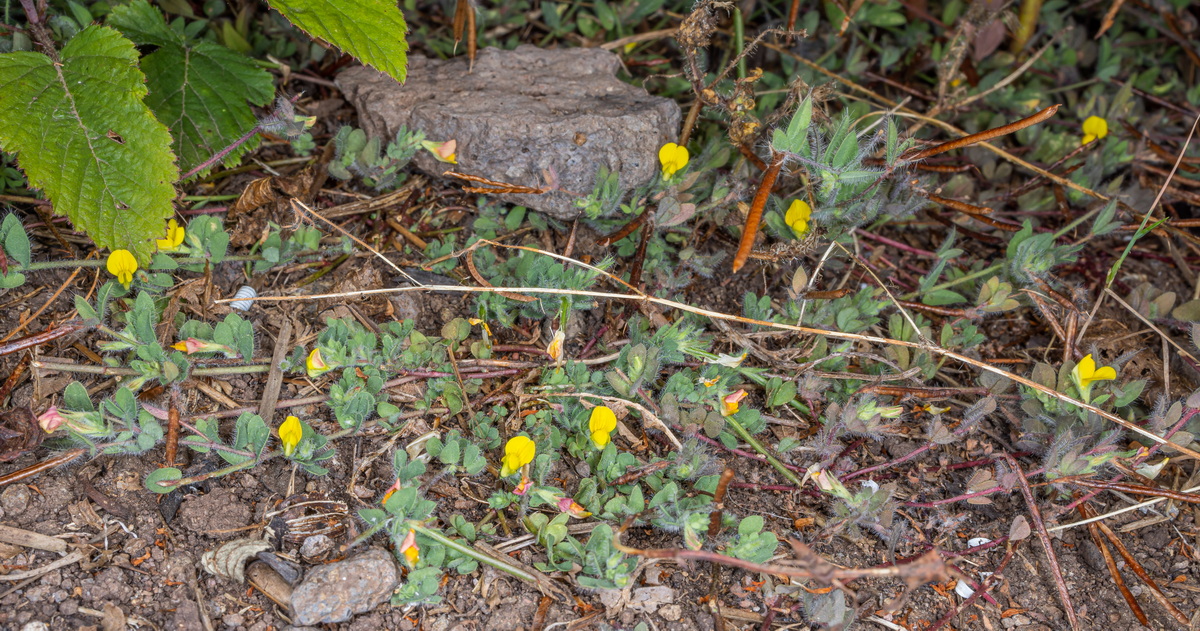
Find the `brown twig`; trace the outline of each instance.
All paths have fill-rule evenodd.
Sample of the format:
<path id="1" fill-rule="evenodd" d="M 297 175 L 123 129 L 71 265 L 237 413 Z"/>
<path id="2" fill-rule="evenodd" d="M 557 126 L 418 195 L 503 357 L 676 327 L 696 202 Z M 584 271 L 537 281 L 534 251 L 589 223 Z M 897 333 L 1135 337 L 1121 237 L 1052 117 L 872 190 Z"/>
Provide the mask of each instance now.
<path id="1" fill-rule="evenodd" d="M 743 267 L 751 253 L 766 202 L 772 189 L 783 164 L 783 153 L 773 153 L 770 166 L 765 171 L 748 213 L 738 248 L 732 263 L 732 270 L 736 273 Z"/>
<path id="2" fill-rule="evenodd" d="M 68 464 L 87 453 L 87 449 L 79 448 L 61 453 L 31 466 L 0 476 L 0 487 L 35 476 L 51 469 Z"/>
<path id="3" fill-rule="evenodd" d="M 23 350 L 47 343 L 69 334 L 91 328 L 81 320 L 71 320 L 29 336 L 23 337 L 8 343 L 0 344 L 0 356 Z"/>
<path id="4" fill-rule="evenodd" d="M 1025 475 L 1016 459 L 1010 453 L 1003 456 L 1017 476 L 1018 484 L 1029 509 L 1033 524 L 1041 542 L 1049 564 L 1063 606 L 1071 627 L 1075 631 L 1081 630 L 1071 599 L 1070 594 L 1052 546 L 1050 538 Z"/>
<path id="5" fill-rule="evenodd" d="M 179 436 L 180 424 L 180 418 L 179 401 L 180 389 L 178 383 L 172 383 L 169 399 L 168 418 L 168 425 L 165 446 L 165 467 L 173 467 L 176 459 Z"/>
<path id="6" fill-rule="evenodd" d="M 467 181 L 486 185 L 490 188 L 464 186 L 462 190 L 466 192 L 480 194 L 543 194 L 550 191 L 551 187 L 542 187 L 538 188 L 521 185 L 495 181 L 479 176 L 465 174 L 447 170 L 443 175 L 453 177 Z"/>
<path id="7" fill-rule="evenodd" d="M 720 532 L 724 506 L 723 501 L 728 487 L 735 474 L 734 469 L 726 467 L 723 471 L 719 479 L 713 498 L 713 508 L 710 515 L 710 521 L 707 533 L 710 538 L 716 537 Z"/>
<path id="8" fill-rule="evenodd" d="M 973 594 L 952 610 L 929 626 L 925 631 L 936 631 L 959 615 L 978 599 L 985 596 L 992 587 L 1001 580 L 1003 571 L 1014 556 L 1016 546 L 1012 544 L 992 575 L 987 577 L 979 588 L 974 590 Z"/>
<path id="9" fill-rule="evenodd" d="M 1185 627 L 1189 625 L 1188 617 L 1172 604 L 1134 556 L 1130 553 L 1111 529 L 1102 521 L 1094 522 L 1107 539 L 1111 542 L 1126 563 L 1130 570 L 1148 587 L 1151 594 L 1171 615 Z"/>
<path id="10" fill-rule="evenodd" d="M 1045 121 L 1056 113 L 1061 104 L 1057 104 L 1046 108 L 1033 115 L 1010 124 L 980 132 L 934 146 L 900 158 L 900 162 L 913 162 L 925 159 L 952 150 L 968 147 L 974 144 L 990 140 L 1016 132 L 1027 127 Z"/>
<path id="11" fill-rule="evenodd" d="M 598 243 L 602 247 L 606 247 L 629 236 L 631 234 L 644 223 L 650 214 L 648 210 L 634 218 L 614 232 L 601 238 Z"/>
<path id="12" fill-rule="evenodd" d="M 1071 482 L 1081 486 L 1097 489 L 1108 490 L 1153 497 L 1161 497 L 1186 503 L 1200 504 L 1200 495 L 1182 492 L 1164 488 L 1102 480 L 1086 479 L 1076 479 Z"/>
<path id="13" fill-rule="evenodd" d="M 1142 625 L 1146 627 L 1150 626 L 1148 619 L 1135 598 L 1126 585 L 1099 527 L 1096 523 L 1088 523 L 1088 529 L 1094 543 L 1100 550 L 1104 558 L 1108 571 L 1121 594 L 1134 614 Z M 1095 516 L 1097 512 L 1085 503 L 1078 506 L 1078 511 L 1083 519 L 1088 519 Z"/>

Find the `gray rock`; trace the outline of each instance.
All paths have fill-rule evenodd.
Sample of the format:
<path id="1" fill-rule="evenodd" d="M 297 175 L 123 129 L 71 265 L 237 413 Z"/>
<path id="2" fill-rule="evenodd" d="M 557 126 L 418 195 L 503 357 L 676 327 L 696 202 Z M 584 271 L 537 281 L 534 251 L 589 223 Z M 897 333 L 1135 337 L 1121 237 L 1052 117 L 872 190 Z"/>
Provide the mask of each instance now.
<path id="1" fill-rule="evenodd" d="M 436 176 L 452 170 L 514 184 L 537 187 L 545 185 L 544 171 L 553 169 L 563 190 L 586 195 L 592 191 L 600 165 L 621 173 L 621 186 L 627 190 L 650 182 L 660 169 L 656 155 L 661 145 L 677 138 L 681 117 L 678 105 L 670 99 L 652 96 L 643 89 L 621 82 L 615 75 L 621 65 L 617 55 L 597 48 L 546 50 L 524 44 L 511 52 L 489 47 L 479 51 L 472 74 L 468 74 L 465 56 L 445 61 L 410 55 L 408 79 L 404 86 L 370 68 L 360 67 L 341 72 L 336 82 L 359 113 L 360 123 L 366 134 L 390 141 L 402 124 L 422 131 L 430 141 L 457 140 L 457 166 L 438 162 L 423 150 L 414 161 L 419 168 Z M 532 208 L 566 221 L 579 215 L 572 196 L 560 189 L 541 195 L 500 195 L 500 199 Z"/>
<path id="2" fill-rule="evenodd" d="M 355 615 L 369 611 L 388 599 L 397 584 L 397 569 L 390 553 L 383 549 L 373 548 L 357 556 L 341 561 L 317 567 L 309 571 L 305 579 L 292 593 L 291 603 L 297 625 L 312 625 L 347 621 Z"/>

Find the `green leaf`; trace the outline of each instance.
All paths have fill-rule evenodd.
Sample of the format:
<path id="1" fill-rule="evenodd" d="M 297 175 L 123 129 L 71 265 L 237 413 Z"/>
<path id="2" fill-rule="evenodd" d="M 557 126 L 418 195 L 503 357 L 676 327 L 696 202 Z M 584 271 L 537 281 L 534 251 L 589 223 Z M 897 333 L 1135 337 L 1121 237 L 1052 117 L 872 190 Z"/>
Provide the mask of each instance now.
<path id="1" fill-rule="evenodd" d="M 22 266 L 29 266 L 31 258 L 31 250 L 30 241 L 18 217 L 14 214 L 8 214 L 0 226 L 0 235 L 2 235 L 2 247 L 9 257 L 15 260 Z"/>
<path id="2" fill-rule="evenodd" d="M 402 14 L 394 1 L 386 0 L 268 0 L 270 5 L 296 26 L 313 37 L 324 40 L 345 51 L 364 63 L 384 72 L 402 84 L 406 77 L 407 55 L 408 46 L 405 38 L 407 27 Z"/>
<path id="3" fill-rule="evenodd" d="M 11 272 L 0 278 L 0 289 L 11 289 L 20 286 L 25 282 L 25 278 L 24 274 L 16 272 Z"/>
<path id="4" fill-rule="evenodd" d="M 173 491 L 178 485 L 172 484 L 172 482 L 182 479 L 182 471 L 176 468 L 159 468 L 148 475 L 145 479 L 145 485 L 147 489 L 156 493 L 164 494 Z"/>
<path id="5" fill-rule="evenodd" d="M 259 106 L 269 103 L 274 93 L 271 75 L 243 55 L 213 42 L 189 40 L 168 26 L 160 12 L 144 0 L 137 0 L 131 4 L 115 7 L 107 22 L 139 44 L 159 47 L 141 59 L 141 68 L 146 75 L 149 92 L 145 102 L 160 120 L 168 124 L 173 136 L 172 148 L 178 157 L 181 169 L 189 171 L 231 144 L 258 123 L 247 101 Z M 234 166 L 242 156 L 258 145 L 256 137 L 234 149 L 223 161 L 226 166 Z M 196 174 L 203 177 L 207 169 Z"/>
<path id="6" fill-rule="evenodd" d="M 179 174 L 170 145 L 170 134 L 143 102 L 147 90 L 134 45 L 110 27 L 90 26 L 71 39 L 62 50 L 59 63 L 40 53 L 17 52 L 0 55 L 0 147 L 17 154 L 31 186 L 45 191 L 57 211 L 65 214 L 101 248 L 128 249 L 143 263 L 148 261 L 156 238 L 162 235 L 165 219 L 173 214 L 174 186 Z"/>
<path id="7" fill-rule="evenodd" d="M 65 388 L 63 395 L 63 407 L 69 410 L 78 411 L 93 411 L 94 408 L 86 389 L 80 382 L 74 381 Z"/>

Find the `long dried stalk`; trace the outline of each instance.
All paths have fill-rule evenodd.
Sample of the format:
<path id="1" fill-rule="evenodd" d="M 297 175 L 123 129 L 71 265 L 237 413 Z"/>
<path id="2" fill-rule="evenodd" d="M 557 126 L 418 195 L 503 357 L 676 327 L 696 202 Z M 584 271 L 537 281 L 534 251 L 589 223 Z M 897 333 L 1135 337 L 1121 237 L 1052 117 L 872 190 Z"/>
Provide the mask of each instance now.
<path id="1" fill-rule="evenodd" d="M 916 162 L 949 151 L 970 146 L 974 144 L 1010 134 L 1035 124 L 1045 121 L 1056 113 L 1061 104 L 1056 104 L 1040 111 L 1033 115 L 1010 124 L 980 132 L 934 146 L 900 158 L 904 162 Z"/>

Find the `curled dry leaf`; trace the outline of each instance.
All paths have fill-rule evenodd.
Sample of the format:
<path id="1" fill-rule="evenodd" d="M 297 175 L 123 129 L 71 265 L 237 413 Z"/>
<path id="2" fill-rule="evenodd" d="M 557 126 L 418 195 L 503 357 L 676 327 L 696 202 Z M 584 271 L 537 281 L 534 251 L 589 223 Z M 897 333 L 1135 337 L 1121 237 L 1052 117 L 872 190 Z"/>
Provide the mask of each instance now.
<path id="1" fill-rule="evenodd" d="M 260 539 L 243 538 L 230 541 L 225 543 L 213 550 L 208 551 L 201 557 L 201 565 L 206 572 L 214 575 L 233 580 L 238 583 L 243 583 L 245 579 L 244 570 L 247 563 L 256 558 L 259 552 L 270 551 L 274 549 L 270 542 Z"/>

